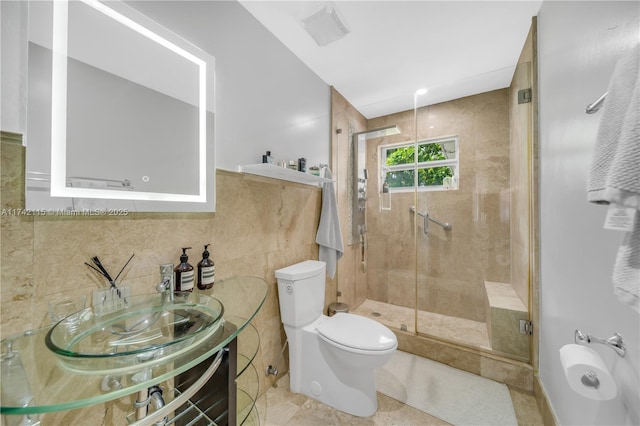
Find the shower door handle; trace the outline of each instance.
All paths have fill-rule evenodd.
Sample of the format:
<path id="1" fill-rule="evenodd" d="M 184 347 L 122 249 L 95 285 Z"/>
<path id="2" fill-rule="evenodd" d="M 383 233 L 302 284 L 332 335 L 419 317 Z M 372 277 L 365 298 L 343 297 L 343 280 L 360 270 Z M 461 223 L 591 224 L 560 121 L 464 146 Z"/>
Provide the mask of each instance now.
<path id="1" fill-rule="evenodd" d="M 410 206 L 410 212 L 414 213 L 424 218 L 424 222 L 423 229 L 425 235 L 428 235 L 429 221 L 431 221 L 437 224 L 442 227 L 446 231 L 451 231 L 453 226 L 449 223 L 444 223 L 436 219 L 431 218 L 427 212 L 422 213 L 416 210 L 415 206 Z"/>
<path id="2" fill-rule="evenodd" d="M 414 213 L 422 217 L 423 217 L 424 221 L 423 227 L 423 231 L 425 235 L 428 235 L 429 231 L 429 216 L 428 212 L 421 213 L 414 207 L 416 206 L 411 206 L 410 208 L 410 212 Z"/>

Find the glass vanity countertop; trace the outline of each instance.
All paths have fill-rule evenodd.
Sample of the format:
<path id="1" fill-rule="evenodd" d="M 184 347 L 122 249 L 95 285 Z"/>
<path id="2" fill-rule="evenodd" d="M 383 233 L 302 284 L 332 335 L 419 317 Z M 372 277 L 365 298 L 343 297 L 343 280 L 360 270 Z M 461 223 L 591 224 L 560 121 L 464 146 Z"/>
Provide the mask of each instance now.
<path id="1" fill-rule="evenodd" d="M 267 285 L 264 280 L 254 277 L 234 277 L 216 283 L 212 289 L 203 291 L 193 290 L 218 299 L 224 307 L 224 325 L 214 334 L 192 349 L 162 363 L 112 374 L 84 372 L 80 374 L 69 370 L 45 344 L 45 338 L 51 327 L 21 333 L 2 339 L 2 370 L 0 378 L 1 396 L 0 413 L 17 415 L 36 414 L 80 408 L 120 398 L 172 378 L 214 355 L 238 335 L 254 317 L 266 299 Z M 9 341 L 13 357 L 6 356 Z"/>

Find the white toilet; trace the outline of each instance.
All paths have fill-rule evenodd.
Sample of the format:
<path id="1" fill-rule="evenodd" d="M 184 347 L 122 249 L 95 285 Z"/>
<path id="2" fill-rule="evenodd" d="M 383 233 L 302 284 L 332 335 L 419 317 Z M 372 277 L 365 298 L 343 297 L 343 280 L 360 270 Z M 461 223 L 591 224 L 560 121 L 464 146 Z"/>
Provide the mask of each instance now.
<path id="1" fill-rule="evenodd" d="M 375 368 L 382 366 L 392 357 L 397 347 L 397 338 L 387 327 L 371 319 L 349 313 L 338 313 L 331 317 L 323 315 L 325 287 L 325 262 L 308 260 L 276 271 L 282 322 L 289 342 L 290 372 L 290 387 L 293 392 L 304 394 L 337 409 L 356 416 L 371 416 L 377 409 L 375 378 Z"/>

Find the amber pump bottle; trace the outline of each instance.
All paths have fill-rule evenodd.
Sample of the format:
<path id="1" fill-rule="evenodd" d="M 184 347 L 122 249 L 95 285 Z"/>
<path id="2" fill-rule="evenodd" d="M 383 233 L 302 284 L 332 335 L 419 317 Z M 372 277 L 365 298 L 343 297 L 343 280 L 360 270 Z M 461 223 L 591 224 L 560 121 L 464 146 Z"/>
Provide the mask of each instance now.
<path id="1" fill-rule="evenodd" d="M 193 266 L 188 263 L 188 257 L 186 253 L 186 249 L 191 249 L 191 247 L 182 248 L 183 253 L 180 257 L 180 264 L 174 268 L 175 276 L 175 292 L 186 291 L 193 291 L 195 275 L 194 277 L 194 270 Z"/>
<path id="2" fill-rule="evenodd" d="M 198 270 L 197 285 L 198 289 L 203 290 L 209 289 L 213 287 L 214 283 L 214 279 L 215 269 L 214 262 L 209 258 L 210 254 L 208 250 L 209 243 L 204 246 L 204 251 L 202 254 L 202 259 L 197 265 Z"/>

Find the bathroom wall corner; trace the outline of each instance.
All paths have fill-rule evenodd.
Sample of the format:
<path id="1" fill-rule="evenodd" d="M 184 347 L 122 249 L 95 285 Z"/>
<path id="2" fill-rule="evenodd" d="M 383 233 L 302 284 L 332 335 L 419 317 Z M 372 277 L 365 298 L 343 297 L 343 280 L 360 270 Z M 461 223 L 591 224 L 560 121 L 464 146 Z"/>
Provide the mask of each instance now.
<path id="1" fill-rule="evenodd" d="M 547 426 L 555 426 L 559 424 L 548 398 L 543 386 L 537 374 L 535 374 L 534 377 L 533 387 L 533 391 L 539 411 L 541 415 L 543 420 L 543 424 Z"/>
<path id="2" fill-rule="evenodd" d="M 346 303 L 353 309 L 365 300 L 367 293 L 367 273 L 360 270 L 361 258 L 360 244 L 356 243 L 351 245 L 347 244 L 351 233 L 348 208 L 351 204 L 350 176 L 351 164 L 351 134 L 367 130 L 367 119 L 359 112 L 332 86 L 331 91 L 331 154 L 332 162 L 331 166 L 336 185 L 336 194 L 339 211 L 339 216 L 345 251 L 342 258 L 338 262 L 335 280 L 327 279 L 325 305 L 336 301 Z M 336 296 L 339 291 L 341 296 Z"/>
<path id="3" fill-rule="evenodd" d="M 33 298 L 34 294 L 33 265 L 34 221 L 33 216 L 26 215 L 24 197 L 24 178 L 25 148 L 22 144 L 22 135 L 2 131 L 0 135 L 0 170 L 1 178 L 0 201 L 1 217 L 0 215 L 1 241 L 0 280 L 2 284 L 0 288 L 0 335 L 4 337 L 14 331 L 31 329 L 36 325 L 32 323 Z"/>

